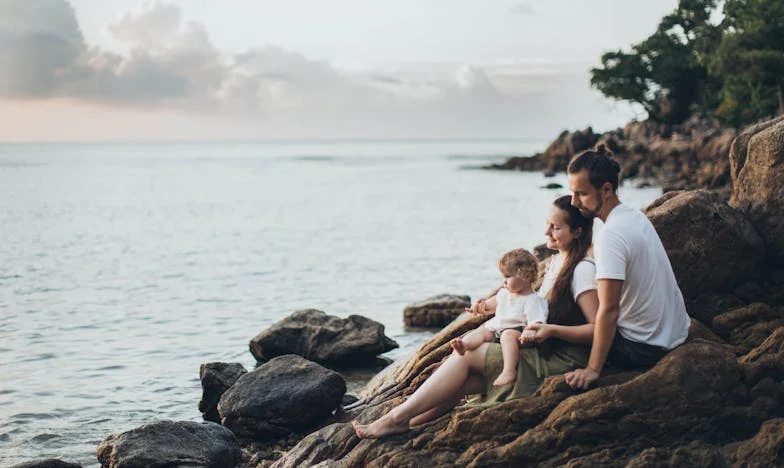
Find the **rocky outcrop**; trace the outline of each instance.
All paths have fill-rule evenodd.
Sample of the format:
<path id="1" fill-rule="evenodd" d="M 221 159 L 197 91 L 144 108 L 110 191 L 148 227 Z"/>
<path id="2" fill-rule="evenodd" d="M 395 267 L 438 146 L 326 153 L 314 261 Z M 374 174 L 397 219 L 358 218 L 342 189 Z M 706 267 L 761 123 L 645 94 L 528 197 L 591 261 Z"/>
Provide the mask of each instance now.
<path id="1" fill-rule="evenodd" d="M 250 350 L 254 357 L 261 362 L 282 355 L 295 354 L 316 362 L 345 366 L 354 363 L 365 363 L 374 361 L 376 356 L 398 347 L 397 343 L 385 335 L 383 325 L 364 316 L 352 315 L 344 319 L 326 314 L 325 312 L 313 309 L 299 310 L 260 333 L 250 341 Z"/>
<path id="2" fill-rule="evenodd" d="M 200 378 L 203 392 L 201 400 L 198 405 L 198 410 L 202 412 L 204 420 L 220 423 L 220 418 L 217 409 L 218 402 L 223 393 L 229 388 L 243 375 L 248 372 L 241 363 L 230 363 L 214 362 L 200 365 Z"/>
<path id="3" fill-rule="evenodd" d="M 751 223 L 740 213 L 733 209 L 717 194 L 704 190 L 667 193 L 644 210 L 658 233 L 670 259 L 684 298 L 689 299 L 723 293 L 731 293 L 750 282 L 759 282 L 764 261 L 764 249 L 762 241 Z"/>
<path id="4" fill-rule="evenodd" d="M 565 171 L 570 158 L 582 151 L 603 143 L 613 151 L 622 169 L 622 178 L 627 179 L 639 179 L 641 187 L 655 181 L 667 191 L 700 188 L 716 190 L 725 198 L 729 198 L 730 180 L 730 165 L 728 157 L 730 146 L 737 133 L 735 129 L 722 127 L 715 119 L 694 116 L 682 124 L 671 126 L 648 121 L 628 123 L 625 127 L 596 135 L 591 128 L 561 134 L 542 152 L 530 157 L 513 157 L 501 164 L 487 165 L 486 169 L 497 169 L 531 171 L 541 171 L 548 175 Z"/>
<path id="5" fill-rule="evenodd" d="M 770 263 L 784 267 L 784 116 L 775 119 L 753 126 L 743 131 L 733 143 L 730 155 L 731 170 L 733 189 L 730 204 L 746 215 L 755 226 L 764 240 Z"/>
<path id="6" fill-rule="evenodd" d="M 11 466 L 10 468 L 82 468 L 82 465 L 67 462 L 57 459 L 44 459 L 42 460 L 32 461 L 19 464 Z"/>
<path id="7" fill-rule="evenodd" d="M 123 433 L 110 435 L 97 447 L 97 457 L 102 467 L 113 468 L 140 468 L 154 466 L 198 466 L 218 468 L 229 468 L 237 466 L 241 457 L 241 450 L 237 440 L 232 432 L 221 426 L 210 422 L 200 423 L 185 421 L 160 421 L 144 425 Z"/>
<path id="8" fill-rule="evenodd" d="M 462 295 L 455 295 L 443 294 L 428 298 L 422 301 L 408 305 L 404 310 L 404 323 L 406 326 L 429 327 L 444 327 L 463 313 L 465 308 L 471 306 L 470 297 Z"/>
<path id="9" fill-rule="evenodd" d="M 341 375 L 295 355 L 288 355 L 275 358 L 239 378 L 220 398 L 218 408 L 221 424 L 239 436 L 260 440 L 269 439 L 312 428 L 318 424 L 324 422 L 338 407 L 346 390 L 346 383 Z"/>
<path id="10" fill-rule="evenodd" d="M 705 191 L 668 193 L 646 210 L 666 248 L 694 319 L 688 340 L 647 372 L 606 373 L 589 392 L 574 392 L 559 375 L 547 379 L 535 395 L 485 408 L 463 406 L 432 422 L 380 440 L 359 440 L 347 423 L 336 423 L 311 433 L 274 463 L 273 467 L 320 466 L 618 466 L 780 466 L 784 443 L 781 433 L 784 414 L 784 312 L 775 285 L 784 283 L 784 272 L 766 263 L 766 245 L 744 211 L 729 205 L 718 195 Z M 416 390 L 450 352 L 449 340 L 481 322 L 482 318 L 464 315 L 441 331 L 409 360 L 401 363 L 370 382 L 360 402 L 347 409 L 347 416 L 365 422 L 376 419 Z M 643 127 L 640 135 L 628 138 L 650 136 Z"/>

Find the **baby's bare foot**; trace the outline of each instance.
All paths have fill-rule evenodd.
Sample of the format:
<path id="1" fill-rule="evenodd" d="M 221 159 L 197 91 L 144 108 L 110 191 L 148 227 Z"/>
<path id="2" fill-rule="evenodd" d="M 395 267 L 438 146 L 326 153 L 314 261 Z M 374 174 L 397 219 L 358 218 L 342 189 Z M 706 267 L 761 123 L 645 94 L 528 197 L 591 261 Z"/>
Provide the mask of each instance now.
<path id="1" fill-rule="evenodd" d="M 461 338 L 462 337 L 458 337 L 453 339 L 450 343 L 453 349 L 460 355 L 464 355 L 465 351 L 466 351 L 465 346 Z"/>
<path id="2" fill-rule="evenodd" d="M 374 439 L 393 434 L 401 433 L 409 430 L 409 423 L 407 422 L 403 424 L 396 424 L 393 420 L 391 416 L 387 414 L 370 424 L 362 425 L 353 420 L 351 423 L 357 436 L 362 439 Z"/>
<path id="3" fill-rule="evenodd" d="M 498 387 L 504 386 L 513 383 L 516 379 L 516 370 L 508 371 L 504 371 L 497 377 L 493 383 L 493 386 Z"/>

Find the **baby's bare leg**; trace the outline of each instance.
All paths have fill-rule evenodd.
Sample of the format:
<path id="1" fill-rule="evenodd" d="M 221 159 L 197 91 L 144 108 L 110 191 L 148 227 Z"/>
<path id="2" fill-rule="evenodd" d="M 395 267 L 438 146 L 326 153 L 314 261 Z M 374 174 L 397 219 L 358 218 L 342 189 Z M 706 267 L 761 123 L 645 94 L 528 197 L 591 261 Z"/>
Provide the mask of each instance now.
<path id="1" fill-rule="evenodd" d="M 503 386 L 515 382 L 517 375 L 517 366 L 519 358 L 519 339 L 522 333 L 514 329 L 506 329 L 501 334 L 500 341 L 502 350 L 503 362 L 503 370 L 493 383 L 494 386 Z"/>
<path id="2" fill-rule="evenodd" d="M 462 355 L 467 351 L 471 351 L 479 347 L 483 343 L 493 341 L 493 333 L 488 328 L 481 326 L 460 337 L 453 339 L 450 343 L 453 348 L 458 354 Z"/>

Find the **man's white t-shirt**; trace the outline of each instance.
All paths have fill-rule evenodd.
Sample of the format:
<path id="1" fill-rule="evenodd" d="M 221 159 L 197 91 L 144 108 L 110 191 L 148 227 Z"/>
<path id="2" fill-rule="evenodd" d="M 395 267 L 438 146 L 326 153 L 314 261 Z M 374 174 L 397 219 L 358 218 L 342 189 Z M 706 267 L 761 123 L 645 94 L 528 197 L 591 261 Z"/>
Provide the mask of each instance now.
<path id="1" fill-rule="evenodd" d="M 658 235 L 649 219 L 640 211 L 621 203 L 611 210 L 595 241 L 594 247 L 597 264 L 597 279 L 623 280 L 617 326 L 621 335 L 628 340 L 671 349 L 684 342 L 687 337 L 690 323 L 681 292 L 677 284 L 669 259 Z"/>
<path id="2" fill-rule="evenodd" d="M 575 301 L 584 292 L 597 289 L 596 276 L 596 267 L 592 259 L 586 257 L 577 264 L 574 271 L 571 283 L 571 290 Z M 544 275 L 542 283 L 538 293 L 541 297 L 546 298 L 552 288 L 559 273 L 563 266 L 565 257 L 558 252 L 551 260 Z"/>
<path id="3" fill-rule="evenodd" d="M 548 306 L 546 301 L 535 293 L 524 295 L 518 295 L 510 293 L 507 289 L 503 288 L 496 293 L 496 312 L 494 317 L 483 324 L 490 330 L 496 332 L 509 328 L 524 327 L 529 323 L 540 322 L 545 323 L 548 315 Z"/>

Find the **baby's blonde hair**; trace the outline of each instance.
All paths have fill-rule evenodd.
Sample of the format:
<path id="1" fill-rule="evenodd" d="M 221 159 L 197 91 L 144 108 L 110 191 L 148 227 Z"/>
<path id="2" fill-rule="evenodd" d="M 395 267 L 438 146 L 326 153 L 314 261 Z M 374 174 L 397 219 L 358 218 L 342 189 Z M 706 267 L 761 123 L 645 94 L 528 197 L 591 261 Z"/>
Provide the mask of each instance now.
<path id="1" fill-rule="evenodd" d="M 525 249 L 515 249 L 505 253 L 499 261 L 499 269 L 507 276 L 515 276 L 522 279 L 527 275 L 529 280 L 536 281 L 538 274 L 538 262 L 535 256 L 529 251 Z"/>

